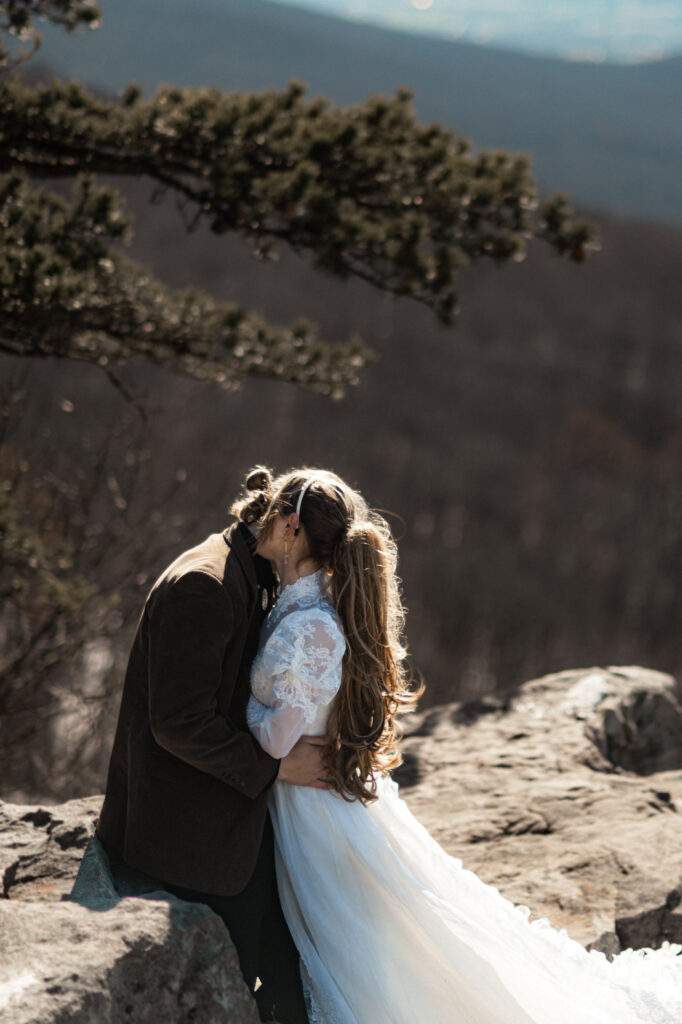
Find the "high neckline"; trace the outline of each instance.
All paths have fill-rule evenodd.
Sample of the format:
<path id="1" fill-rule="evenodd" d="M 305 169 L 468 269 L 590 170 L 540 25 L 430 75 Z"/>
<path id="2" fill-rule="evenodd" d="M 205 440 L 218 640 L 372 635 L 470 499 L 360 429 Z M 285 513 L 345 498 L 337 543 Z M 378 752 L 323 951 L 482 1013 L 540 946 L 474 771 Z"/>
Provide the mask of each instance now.
<path id="1" fill-rule="evenodd" d="M 293 594 L 300 595 L 309 591 L 317 591 L 322 590 L 323 584 L 323 574 L 324 570 L 320 569 L 312 573 L 300 576 L 291 583 L 279 587 L 278 592 L 278 598 L 288 597 Z"/>
<path id="2" fill-rule="evenodd" d="M 298 577 L 295 581 L 280 588 L 273 610 L 276 613 L 297 603 L 305 605 L 310 602 L 316 602 L 326 596 L 325 574 L 322 568 L 313 573 Z"/>

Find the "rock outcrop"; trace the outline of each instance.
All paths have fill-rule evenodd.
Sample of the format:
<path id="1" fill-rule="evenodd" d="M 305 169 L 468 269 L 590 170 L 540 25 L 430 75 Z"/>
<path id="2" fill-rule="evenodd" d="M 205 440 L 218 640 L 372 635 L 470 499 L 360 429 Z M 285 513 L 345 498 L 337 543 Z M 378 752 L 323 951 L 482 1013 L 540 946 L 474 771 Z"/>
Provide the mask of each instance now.
<path id="1" fill-rule="evenodd" d="M 59 900 L 71 890 L 85 849 L 94 827 L 102 802 L 102 796 L 93 796 L 56 806 L 38 807 L 0 803 L 0 877 L 2 881 L 2 897 L 14 900 L 47 901 Z"/>
<path id="2" fill-rule="evenodd" d="M 116 892 L 105 854 L 97 840 L 91 837 L 102 797 L 91 797 L 55 807 L 24 807 L 0 803 L 0 862 L 5 900 L 0 900 L 0 1020 L 18 1024 L 96 1024 L 101 1021 L 110 1024 L 257 1024 L 259 1017 L 254 1001 L 242 978 L 234 946 L 221 919 L 204 906 L 186 903 L 155 890 L 144 877 L 132 871 Z"/>
<path id="3" fill-rule="evenodd" d="M 533 917 L 544 916 L 584 944 L 611 953 L 629 946 L 656 946 L 665 940 L 682 942 L 682 688 L 671 677 L 634 667 L 565 672 L 530 682 L 514 694 L 430 709 L 411 718 L 399 778 L 407 804 L 444 847 L 513 901 L 530 906 Z M 223 923 L 206 909 L 151 892 L 140 898 L 115 894 L 95 843 L 81 869 L 75 895 L 82 905 L 62 901 L 72 886 L 102 798 L 94 797 L 54 807 L 20 807 L 0 803 L 0 868 L 5 899 L 0 901 L 0 1019 L 17 1024 L 56 1024 L 61 1021 L 220 1024 L 258 1021 L 255 1005 L 239 974 L 235 953 Z"/>
<path id="4" fill-rule="evenodd" d="M 682 942 L 682 686 L 668 675 L 639 668 L 592 669 L 560 673 L 527 683 L 513 695 L 486 698 L 476 703 L 437 707 L 415 717 L 404 743 L 405 765 L 398 771 L 403 793 L 413 812 L 450 853 L 513 901 L 531 907 L 532 917 L 543 916 L 584 944 L 611 954 L 628 947 L 657 946 L 664 940 Z"/>
<path id="5" fill-rule="evenodd" d="M 254 1003 L 239 974 L 236 956 L 223 922 L 206 907 L 169 900 L 127 898 L 97 910 L 69 903 L 0 902 L 0 932 L 3 955 L 0 970 L 0 1019 L 17 1024 L 96 1024 L 100 1022 L 146 1024 L 232 1024 L 236 1022 L 255 1024 L 260 1020 Z"/>

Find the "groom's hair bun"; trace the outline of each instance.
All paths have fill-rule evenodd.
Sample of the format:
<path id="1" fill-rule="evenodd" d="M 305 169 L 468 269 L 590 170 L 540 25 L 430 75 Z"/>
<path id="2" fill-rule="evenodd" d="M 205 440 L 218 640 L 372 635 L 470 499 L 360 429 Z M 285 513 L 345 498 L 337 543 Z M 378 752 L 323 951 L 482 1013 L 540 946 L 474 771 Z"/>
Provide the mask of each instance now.
<path id="1" fill-rule="evenodd" d="M 247 525 L 259 521 L 265 514 L 271 502 L 272 484 L 272 476 L 270 470 L 263 466 L 259 465 L 250 470 L 245 479 L 242 494 L 232 505 L 230 511 Z"/>
<path id="2" fill-rule="evenodd" d="M 248 473 L 245 483 L 246 490 L 250 492 L 255 491 L 263 491 L 270 495 L 272 484 L 272 479 L 270 471 L 265 467 L 257 466 Z"/>

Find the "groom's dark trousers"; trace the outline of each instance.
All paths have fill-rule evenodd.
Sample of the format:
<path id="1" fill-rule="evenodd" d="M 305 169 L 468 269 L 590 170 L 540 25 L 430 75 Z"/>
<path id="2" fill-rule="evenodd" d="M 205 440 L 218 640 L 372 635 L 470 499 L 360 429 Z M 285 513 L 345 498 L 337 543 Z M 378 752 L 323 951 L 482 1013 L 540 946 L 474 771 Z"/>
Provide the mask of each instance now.
<path id="1" fill-rule="evenodd" d="M 289 1024 L 307 1024 L 298 970 L 298 957 L 282 915 L 276 888 L 272 832 L 267 813 L 268 794 L 280 764 L 261 749 L 249 732 L 246 720 L 250 667 L 257 648 L 259 628 L 271 596 L 274 581 L 268 564 L 254 554 L 252 539 L 244 524 L 237 524 L 181 555 L 154 585 L 143 610 L 130 655 L 97 834 L 115 866 L 117 859 L 159 881 L 179 897 L 208 904 L 224 919 L 235 944 L 246 981 L 253 988 L 260 979 L 256 994 L 262 1019 Z"/>

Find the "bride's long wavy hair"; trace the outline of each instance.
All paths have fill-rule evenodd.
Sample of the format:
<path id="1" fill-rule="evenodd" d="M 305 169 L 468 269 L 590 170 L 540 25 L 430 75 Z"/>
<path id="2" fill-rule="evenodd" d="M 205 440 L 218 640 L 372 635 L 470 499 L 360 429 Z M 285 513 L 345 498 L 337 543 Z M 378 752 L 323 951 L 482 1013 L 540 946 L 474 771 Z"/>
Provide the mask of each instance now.
<path id="1" fill-rule="evenodd" d="M 413 709 L 422 689 L 411 688 L 406 666 L 406 649 L 403 642 L 404 613 L 397 570 L 397 549 L 385 518 L 369 509 L 363 497 L 330 471 L 306 468 L 289 471 L 272 482 L 268 471 L 258 466 L 247 478 L 247 489 L 258 493 L 235 504 L 232 510 L 248 523 L 262 519 L 262 536 L 267 537 L 278 513 L 286 516 L 296 511 L 301 492 L 305 489 L 299 513 L 311 556 L 330 573 L 327 590 L 341 622 L 347 643 L 341 685 L 332 705 L 327 727 L 330 740 L 326 766 L 335 789 L 345 797 L 367 802 L 375 798 L 375 776 L 388 773 L 402 762 L 398 745 L 401 732 L 396 716 Z"/>

